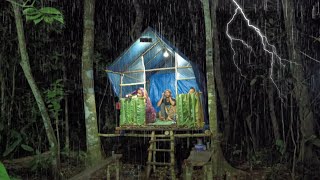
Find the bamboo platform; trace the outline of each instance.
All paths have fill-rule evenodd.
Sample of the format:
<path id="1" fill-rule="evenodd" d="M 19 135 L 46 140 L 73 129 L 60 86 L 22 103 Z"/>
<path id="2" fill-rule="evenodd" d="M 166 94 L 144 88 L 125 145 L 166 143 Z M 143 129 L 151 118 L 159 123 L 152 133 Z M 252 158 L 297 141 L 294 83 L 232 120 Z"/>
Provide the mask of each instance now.
<path id="1" fill-rule="evenodd" d="M 116 127 L 115 129 L 115 133 L 111 134 L 109 134 L 99 133 L 98 136 L 103 137 L 151 137 L 151 133 L 152 131 L 163 132 L 165 133 L 162 134 L 158 134 L 157 137 L 168 137 L 170 133 L 166 134 L 165 132 L 173 131 L 175 132 L 174 137 L 178 138 L 199 137 L 210 137 L 211 135 L 210 131 L 208 130 L 199 129 L 193 128 L 182 128 L 174 126 L 124 126 L 122 127 Z"/>
<path id="2" fill-rule="evenodd" d="M 141 126 L 126 126 L 116 127 L 116 130 L 122 130 L 139 131 L 168 131 L 172 130 L 175 131 L 203 131 L 203 129 L 201 128 L 192 128 L 182 127 L 178 127 L 175 125 L 161 125 L 155 126 L 147 125 L 143 125 Z"/>

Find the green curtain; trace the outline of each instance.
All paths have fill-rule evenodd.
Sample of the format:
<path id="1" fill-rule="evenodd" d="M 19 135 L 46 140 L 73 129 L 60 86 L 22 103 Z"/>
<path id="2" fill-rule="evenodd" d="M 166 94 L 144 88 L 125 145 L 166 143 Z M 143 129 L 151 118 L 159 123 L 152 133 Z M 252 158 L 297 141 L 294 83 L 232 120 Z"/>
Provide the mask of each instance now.
<path id="1" fill-rule="evenodd" d="M 177 110 L 177 124 L 179 127 L 196 128 L 203 128 L 204 124 L 203 113 L 202 105 L 199 93 L 195 93 L 191 94 L 179 94 L 177 98 L 177 102 L 176 106 Z"/>
<path id="2" fill-rule="evenodd" d="M 120 126 L 139 125 L 145 125 L 145 116 L 146 110 L 145 99 L 143 98 L 121 98 L 120 100 L 121 104 L 120 115 Z"/>

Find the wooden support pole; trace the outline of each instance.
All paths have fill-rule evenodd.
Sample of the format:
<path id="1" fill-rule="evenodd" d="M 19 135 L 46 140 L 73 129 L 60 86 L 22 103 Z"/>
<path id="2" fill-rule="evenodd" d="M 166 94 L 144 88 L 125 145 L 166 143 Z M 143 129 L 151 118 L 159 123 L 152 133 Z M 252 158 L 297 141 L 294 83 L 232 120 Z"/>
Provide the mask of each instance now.
<path id="1" fill-rule="evenodd" d="M 185 180 L 192 180 L 193 168 L 191 164 L 186 164 L 185 167 Z"/>
<path id="2" fill-rule="evenodd" d="M 151 171 L 151 165 L 149 164 L 147 166 L 146 177 L 146 179 L 148 179 L 150 175 Z M 148 154 L 148 162 L 150 162 L 148 163 L 152 162 L 152 151 L 149 151 Z M 155 131 L 152 131 L 151 136 L 151 140 L 155 140 Z M 154 147 L 153 148 L 154 143 L 150 143 L 149 149 L 153 149 Z"/>
<path id="3" fill-rule="evenodd" d="M 208 172 L 208 168 L 207 165 L 205 165 L 201 168 L 203 168 L 203 180 L 209 180 L 207 176 Z"/>
<path id="4" fill-rule="evenodd" d="M 107 168 L 107 180 L 111 180 L 110 169 L 110 165 L 108 165 Z"/>
<path id="5" fill-rule="evenodd" d="M 120 180 L 120 162 L 118 158 L 116 161 L 116 180 Z"/>
<path id="6" fill-rule="evenodd" d="M 209 163 L 205 165 L 207 168 L 207 179 L 209 180 L 213 179 L 213 172 L 212 165 L 213 164 Z"/>
<path id="7" fill-rule="evenodd" d="M 174 133 L 173 131 L 170 131 L 170 141 L 171 139 L 170 146 L 170 151 L 171 149 L 170 155 L 171 171 L 171 175 L 173 180 L 177 179 L 176 178 L 175 173 L 175 152 L 174 152 L 175 150 Z"/>
<path id="8" fill-rule="evenodd" d="M 153 163 L 156 163 L 156 152 L 158 151 L 154 151 L 152 152 L 153 154 Z M 155 140 L 151 141 L 155 149 L 157 148 L 157 145 Z M 156 166 L 157 165 L 153 164 L 153 172 L 157 171 L 156 170 Z"/>

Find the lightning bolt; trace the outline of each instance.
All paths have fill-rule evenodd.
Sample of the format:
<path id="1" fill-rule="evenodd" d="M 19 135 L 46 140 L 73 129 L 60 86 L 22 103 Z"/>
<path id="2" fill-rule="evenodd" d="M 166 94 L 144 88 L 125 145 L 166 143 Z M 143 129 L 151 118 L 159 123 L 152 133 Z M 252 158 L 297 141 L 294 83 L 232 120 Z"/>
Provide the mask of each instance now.
<path id="1" fill-rule="evenodd" d="M 244 19 L 247 23 L 248 27 L 255 31 L 260 38 L 263 48 L 264 51 L 271 55 L 271 58 L 269 72 L 269 77 L 276 88 L 278 92 L 279 96 L 282 102 L 281 93 L 281 92 L 279 88 L 275 82 L 273 78 L 273 72 L 275 62 L 278 62 L 280 66 L 285 67 L 285 64 L 283 64 L 283 60 L 284 61 L 297 65 L 299 65 L 298 63 L 290 61 L 286 59 L 281 58 L 277 52 L 276 47 L 272 44 L 270 44 L 267 37 L 263 34 L 259 28 L 251 24 L 249 19 L 247 17 L 238 3 L 234 0 L 232 0 L 236 7 L 236 8 L 232 17 L 227 24 L 226 30 L 226 34 L 230 41 L 230 46 L 233 52 L 233 62 L 236 67 L 242 76 L 245 77 L 242 73 L 240 68 L 237 64 L 235 60 L 236 51 L 235 50 L 233 46 L 233 42 L 236 41 L 241 42 L 244 46 L 250 50 L 250 52 L 249 57 L 252 52 L 253 52 L 253 48 L 248 43 L 241 39 L 232 36 L 229 32 L 229 26 L 231 22 L 235 19 L 236 15 L 240 14 Z"/>

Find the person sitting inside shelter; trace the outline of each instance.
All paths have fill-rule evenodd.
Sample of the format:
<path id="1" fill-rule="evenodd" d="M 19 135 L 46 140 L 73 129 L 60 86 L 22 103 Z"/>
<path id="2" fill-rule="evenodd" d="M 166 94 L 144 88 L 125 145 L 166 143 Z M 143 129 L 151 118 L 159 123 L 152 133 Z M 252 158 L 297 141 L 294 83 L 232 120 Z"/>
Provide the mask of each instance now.
<path id="1" fill-rule="evenodd" d="M 151 101 L 146 90 L 143 88 L 141 87 L 139 88 L 133 92 L 125 96 L 127 97 L 138 96 L 136 97 L 144 98 L 146 103 L 146 123 L 151 123 L 155 122 L 156 118 L 156 112 L 152 105 Z"/>
<path id="2" fill-rule="evenodd" d="M 196 92 L 196 91 L 194 87 L 190 87 L 188 94 L 192 94 Z"/>
<path id="3" fill-rule="evenodd" d="M 173 120 L 175 119 L 176 107 L 176 101 L 173 97 L 172 99 L 171 91 L 168 89 L 163 92 L 165 93 L 162 93 L 162 96 L 160 100 L 158 101 L 157 106 L 161 108 L 160 109 L 159 116 L 160 120 Z"/>

